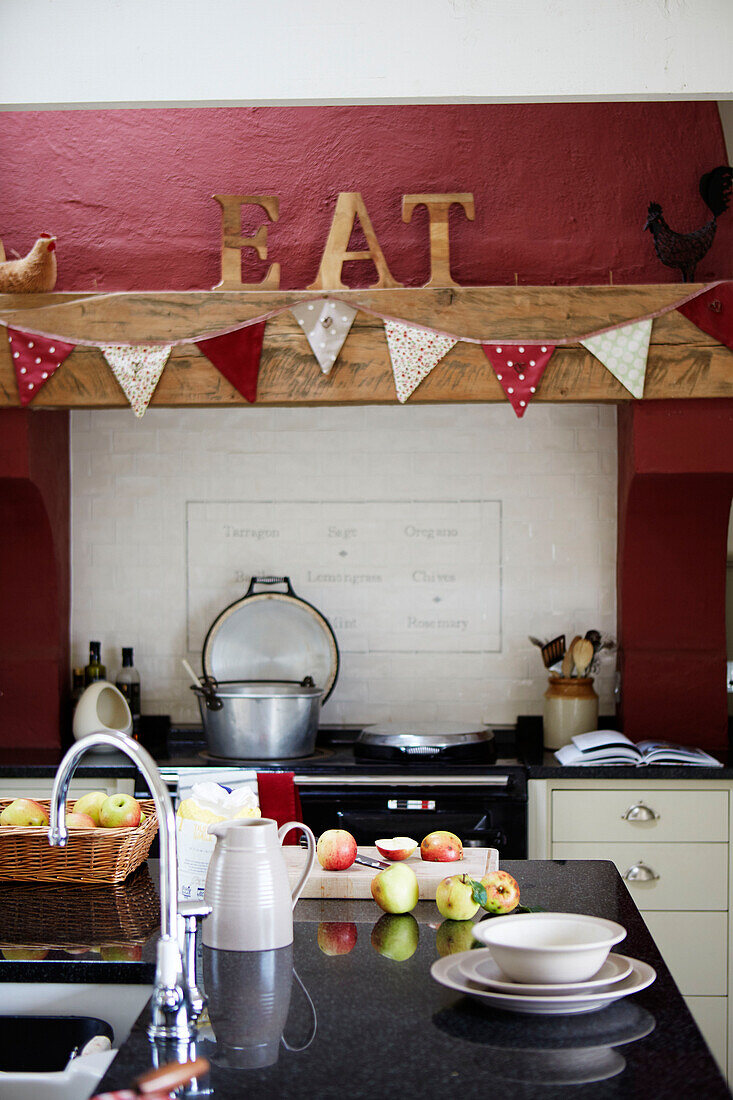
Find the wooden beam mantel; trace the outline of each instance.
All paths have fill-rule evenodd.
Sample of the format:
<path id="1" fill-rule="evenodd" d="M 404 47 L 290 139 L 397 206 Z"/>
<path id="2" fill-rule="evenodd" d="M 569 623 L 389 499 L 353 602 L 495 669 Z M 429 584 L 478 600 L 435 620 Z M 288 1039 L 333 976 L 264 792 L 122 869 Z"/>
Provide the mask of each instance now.
<path id="1" fill-rule="evenodd" d="M 333 295 L 361 310 L 331 374 L 324 377 L 289 307 L 307 299 L 324 298 L 329 292 L 301 291 L 229 292 L 223 291 L 92 294 L 0 295 L 0 319 L 5 323 L 66 338 L 118 343 L 177 340 L 208 334 L 281 309 L 267 324 L 256 403 L 267 405 L 396 404 L 395 389 L 382 321 L 375 313 L 484 341 L 519 340 L 535 341 L 571 338 L 664 309 L 702 286 L 669 284 L 638 286 L 544 287 L 502 287 L 341 291 Z M 654 321 L 646 380 L 645 399 L 733 397 L 733 354 L 674 310 Z M 126 399 L 97 347 L 78 346 L 38 394 L 32 408 L 84 408 L 127 407 Z M 459 342 L 416 390 L 408 403 L 496 402 L 507 400 L 479 344 Z M 175 347 L 152 400 L 152 407 L 237 406 L 247 403 L 195 346 L 187 343 Z M 557 348 L 534 399 L 541 402 L 624 402 L 634 398 L 581 344 Z M 17 390 L 7 342 L 0 339 L 0 407 L 18 406 Z"/>

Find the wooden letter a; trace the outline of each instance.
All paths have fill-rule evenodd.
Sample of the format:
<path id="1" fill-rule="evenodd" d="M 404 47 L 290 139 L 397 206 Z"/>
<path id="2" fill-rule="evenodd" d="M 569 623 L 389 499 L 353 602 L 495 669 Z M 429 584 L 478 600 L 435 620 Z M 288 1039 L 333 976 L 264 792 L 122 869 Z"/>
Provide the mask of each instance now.
<path id="1" fill-rule="evenodd" d="M 403 285 L 392 277 L 381 249 L 360 193 L 339 193 L 329 234 L 315 281 L 306 288 L 313 290 L 343 290 L 348 289 L 341 279 L 343 262 L 357 260 L 372 260 L 380 277 L 371 288 L 382 288 L 399 287 Z M 348 252 L 349 241 L 357 218 L 364 233 L 368 247 L 368 251 Z"/>

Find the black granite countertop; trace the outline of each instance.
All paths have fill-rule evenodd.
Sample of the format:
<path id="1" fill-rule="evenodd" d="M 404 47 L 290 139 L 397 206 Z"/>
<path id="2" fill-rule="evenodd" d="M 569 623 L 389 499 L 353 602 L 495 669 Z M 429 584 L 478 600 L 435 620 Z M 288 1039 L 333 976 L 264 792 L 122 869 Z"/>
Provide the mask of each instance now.
<path id="1" fill-rule="evenodd" d="M 47 748 L 0 747 L 0 778 L 53 778 L 64 755 L 64 750 L 60 748 Z M 132 778 L 137 774 L 137 770 L 128 757 L 121 753 L 114 752 L 90 752 L 85 754 L 75 771 L 77 777 L 103 777 Z"/>
<path id="2" fill-rule="evenodd" d="M 203 981 L 210 1000 L 210 1021 L 204 1019 L 195 1051 L 213 1064 L 208 1083 L 216 1100 L 318 1097 L 322 1100 L 421 1097 L 482 1099 L 499 1094 L 553 1100 L 575 1095 L 600 1100 L 724 1097 L 731 1095 L 615 867 L 606 861 L 507 861 L 502 865 L 520 881 L 522 900 L 532 907 L 589 913 L 616 919 L 628 929 L 623 952 L 650 963 L 658 971 L 657 981 L 643 992 L 592 1014 L 563 1017 L 527 1017 L 490 1009 L 438 985 L 430 976 L 430 966 L 450 945 L 435 904 L 423 901 L 397 927 L 396 944 L 383 935 L 387 922 L 372 901 L 301 900 L 296 907 L 294 947 L 271 953 L 204 952 Z M 13 980 L 68 980 L 67 968 L 75 968 L 83 981 L 151 981 L 153 933 L 145 942 L 141 960 L 95 962 L 85 956 L 63 963 L 63 978 L 49 959 L 13 963 Z M 145 1031 L 149 1016 L 146 1008 L 100 1085 L 99 1092 L 124 1087 L 155 1062 Z M 266 1027 L 268 1006 L 280 1007 L 281 1021 Z M 80 908 L 80 933 L 91 934 Z M 255 1032 L 260 1046 L 246 1050 Z M 389 953 L 407 956 L 400 962 Z"/>

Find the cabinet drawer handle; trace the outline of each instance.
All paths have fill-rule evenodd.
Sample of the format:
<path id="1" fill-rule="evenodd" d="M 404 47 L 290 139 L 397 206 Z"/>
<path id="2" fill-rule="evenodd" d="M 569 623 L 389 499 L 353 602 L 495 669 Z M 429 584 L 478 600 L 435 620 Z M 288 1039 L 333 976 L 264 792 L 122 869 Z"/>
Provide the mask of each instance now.
<path id="1" fill-rule="evenodd" d="M 633 822 L 642 821 L 658 820 L 661 815 L 640 801 L 632 806 L 622 815 L 622 820 Z"/>
<path id="2" fill-rule="evenodd" d="M 639 860 L 636 864 L 632 865 L 623 875 L 624 880 L 631 882 L 642 882 L 655 881 L 660 879 L 660 875 L 642 861 L 644 860 Z"/>

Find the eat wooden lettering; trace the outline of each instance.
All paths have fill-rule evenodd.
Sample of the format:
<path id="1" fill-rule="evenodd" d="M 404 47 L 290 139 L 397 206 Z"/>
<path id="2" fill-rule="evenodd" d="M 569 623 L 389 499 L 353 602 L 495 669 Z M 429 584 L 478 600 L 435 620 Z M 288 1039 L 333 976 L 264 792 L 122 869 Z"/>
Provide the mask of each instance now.
<path id="1" fill-rule="evenodd" d="M 341 278 L 343 264 L 348 261 L 367 261 L 373 264 L 379 276 L 372 289 L 397 288 L 403 285 L 392 276 L 360 193 L 349 192 L 338 195 L 331 226 L 315 280 L 306 289 L 319 290 L 348 290 Z M 262 225 L 252 237 L 242 237 L 241 206 L 246 205 L 259 205 L 273 223 L 279 218 L 279 198 L 272 196 L 214 195 L 222 210 L 222 278 L 216 289 L 236 290 L 247 289 L 278 289 L 280 281 L 280 264 L 271 264 L 263 280 L 256 283 L 245 282 L 242 277 L 242 249 L 254 249 L 260 259 L 267 259 L 267 225 Z M 431 277 L 425 287 L 458 287 L 450 273 L 449 213 L 451 205 L 460 204 L 469 220 L 475 220 L 474 196 L 469 193 L 421 193 L 403 196 L 402 221 L 409 223 L 416 208 L 424 205 L 428 210 Z M 349 252 L 349 242 L 357 220 L 366 240 L 367 250 Z"/>

